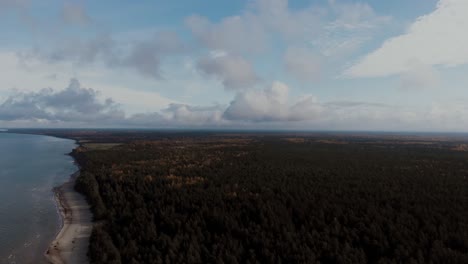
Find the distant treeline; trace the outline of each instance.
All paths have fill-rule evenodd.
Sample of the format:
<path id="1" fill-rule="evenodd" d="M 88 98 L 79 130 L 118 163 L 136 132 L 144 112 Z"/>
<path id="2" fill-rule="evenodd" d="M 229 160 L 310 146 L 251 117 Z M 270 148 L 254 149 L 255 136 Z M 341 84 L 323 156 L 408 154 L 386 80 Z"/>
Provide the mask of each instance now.
<path id="1" fill-rule="evenodd" d="M 243 138 L 217 140 L 187 139 L 128 143 L 108 150 L 89 150 L 77 149 L 73 154 L 83 168 L 75 188 L 86 195 L 93 209 L 97 223 L 92 235 L 89 254 L 92 263 L 302 263 L 468 263 L 468 152 L 455 151 L 423 145 L 334 142 L 320 142 L 304 139 Z"/>

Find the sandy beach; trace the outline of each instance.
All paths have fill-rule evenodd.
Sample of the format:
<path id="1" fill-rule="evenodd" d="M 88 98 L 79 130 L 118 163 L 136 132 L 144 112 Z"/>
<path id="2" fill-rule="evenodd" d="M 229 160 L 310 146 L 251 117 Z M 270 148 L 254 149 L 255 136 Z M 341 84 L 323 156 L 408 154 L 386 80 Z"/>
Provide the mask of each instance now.
<path id="1" fill-rule="evenodd" d="M 92 214 L 89 206 L 83 196 L 74 190 L 75 180 L 79 173 L 75 173 L 70 180 L 59 187 L 55 191 L 55 196 L 59 211 L 62 218 L 62 227 L 55 239 L 51 244 L 45 255 L 50 264 L 78 264 L 89 263 L 86 255 L 89 243 L 89 239 L 92 231 Z"/>

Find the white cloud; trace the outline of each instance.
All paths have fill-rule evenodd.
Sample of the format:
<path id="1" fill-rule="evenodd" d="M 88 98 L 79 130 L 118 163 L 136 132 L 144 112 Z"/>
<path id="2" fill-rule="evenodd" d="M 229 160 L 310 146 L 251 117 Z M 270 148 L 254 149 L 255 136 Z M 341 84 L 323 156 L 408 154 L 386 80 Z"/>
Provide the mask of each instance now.
<path id="1" fill-rule="evenodd" d="M 228 123 L 222 117 L 225 107 L 217 105 L 209 106 L 196 106 L 184 104 L 171 104 L 167 107 L 158 112 L 138 113 L 132 115 L 121 122 L 121 125 L 139 127 L 168 127 L 172 128 L 179 127 L 216 127 L 224 125 Z"/>
<path id="2" fill-rule="evenodd" d="M 265 28 L 260 24 L 258 22 L 256 17 L 251 15 L 239 16 L 233 16 L 225 18 L 218 24 L 212 23 L 206 18 L 196 15 L 186 18 L 186 24 L 192 32 L 195 37 L 203 44 L 210 49 L 217 50 L 226 50 L 231 53 L 249 53 L 262 51 L 265 49 L 267 38 Z"/>
<path id="3" fill-rule="evenodd" d="M 414 60 L 422 64 L 432 66 L 438 65 L 447 67 L 460 65 L 468 63 L 468 36 L 466 33 L 468 26 L 468 1 L 464 0 L 440 0 L 435 11 L 427 15 L 419 17 L 408 29 L 405 34 L 390 39 L 384 42 L 381 47 L 362 58 L 358 63 L 347 70 L 344 74 L 351 77 L 377 77 L 394 75 L 413 70 L 412 67 Z"/>
<path id="4" fill-rule="evenodd" d="M 314 97 L 308 96 L 300 99 L 291 105 L 289 99 L 289 87 L 281 82 L 274 82 L 271 86 L 261 90 L 249 90 L 238 93 L 224 113 L 224 117 L 229 120 L 241 121 L 264 122 L 293 121 L 310 120 L 316 118 L 323 109 Z"/>
<path id="5" fill-rule="evenodd" d="M 301 40 L 316 34 L 322 23 L 323 10 L 312 5 L 299 10 L 292 10 L 289 6 L 289 0 L 254 0 L 251 4 L 246 13 L 256 18 L 256 22 L 263 27 L 266 32 L 271 35 L 278 34 L 281 38 L 287 42 Z"/>
<path id="6" fill-rule="evenodd" d="M 319 79 L 321 72 L 321 61 L 320 57 L 315 54 L 309 49 L 293 47 L 289 47 L 284 56 L 284 64 L 286 71 L 292 75 L 300 80 L 307 81 L 313 81 Z"/>
<path id="7" fill-rule="evenodd" d="M 228 89 L 246 89 L 258 82 L 259 78 L 256 74 L 250 62 L 239 56 L 228 55 L 220 53 L 217 53 L 213 56 L 202 58 L 197 62 L 197 67 L 200 71 L 209 76 L 213 76 L 222 81 L 223 85 Z"/>
<path id="8" fill-rule="evenodd" d="M 464 102 L 435 102 L 419 117 L 425 121 L 427 127 L 432 128 L 430 127 L 435 127 L 445 131 L 466 131 L 466 127 L 468 126 L 468 105 Z"/>
<path id="9" fill-rule="evenodd" d="M 289 112 L 289 121 L 293 121 L 314 120 L 315 119 L 323 118 L 325 108 L 318 100 L 315 96 L 309 95 L 305 95 L 300 98 L 290 107 Z"/>
<path id="10" fill-rule="evenodd" d="M 367 4 L 363 3 L 340 3 L 333 1 L 329 2 L 330 8 L 335 15 L 336 19 L 327 25 L 327 29 L 339 29 L 348 31 L 363 30 L 374 29 L 379 27 L 383 24 L 389 23 L 392 17 L 386 16 L 380 16 L 376 14 L 372 7 Z"/>
<path id="11" fill-rule="evenodd" d="M 410 67 L 410 70 L 401 74 L 400 78 L 401 84 L 401 88 L 407 90 L 415 90 L 431 88 L 437 87 L 440 83 L 441 76 L 438 71 L 431 66 L 415 63 L 415 65 Z"/>
<path id="12" fill-rule="evenodd" d="M 223 109 L 221 106 L 203 107 L 197 107 L 184 104 L 170 104 L 169 107 L 163 110 L 163 113 L 166 114 L 168 119 L 175 121 L 183 125 L 196 124 L 215 124 L 220 122 L 222 118 Z"/>

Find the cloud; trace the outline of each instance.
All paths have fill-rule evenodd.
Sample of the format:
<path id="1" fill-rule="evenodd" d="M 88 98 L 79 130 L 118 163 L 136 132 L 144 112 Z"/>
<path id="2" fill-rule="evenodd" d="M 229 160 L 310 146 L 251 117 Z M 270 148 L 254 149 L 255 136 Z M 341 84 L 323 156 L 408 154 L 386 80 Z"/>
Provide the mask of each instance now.
<path id="1" fill-rule="evenodd" d="M 444 130 L 453 131 L 465 131 L 468 124 L 468 107 L 466 102 L 461 101 L 457 102 L 435 102 L 429 107 L 426 110 L 420 117 L 425 122 L 427 127 L 438 127 Z"/>
<path id="2" fill-rule="evenodd" d="M 310 42 L 320 51 L 322 55 L 330 59 L 342 58 L 348 56 L 359 49 L 364 44 L 372 38 L 382 27 L 387 26 L 393 17 L 379 15 L 374 11 L 372 7 L 364 3 L 349 3 L 333 1 L 329 1 L 329 6 L 328 13 L 329 21 L 324 23 L 322 32 Z"/>
<path id="3" fill-rule="evenodd" d="M 0 103 L 2 102 L 1 97 L 5 98 L 12 94 L 11 89 L 17 89 L 24 91 L 38 91 L 44 87 L 52 87 L 56 89 L 67 87 L 71 76 L 78 79 L 88 87 L 98 88 L 102 94 L 111 96 L 114 100 L 120 103 L 127 113 L 133 113 L 160 110 L 171 103 L 181 102 L 185 98 L 177 97 L 170 99 L 168 91 L 176 91 L 177 96 L 183 92 L 178 92 L 186 87 L 192 90 L 192 87 L 202 87 L 206 92 L 206 89 L 219 90 L 219 88 L 211 87 L 217 85 L 213 82 L 208 82 L 195 74 L 196 80 L 187 70 L 181 69 L 178 70 L 179 76 L 169 76 L 169 80 L 155 80 L 151 78 L 142 78 L 140 74 L 126 74 L 132 71 L 127 67 L 109 68 L 104 65 L 88 65 L 79 69 L 72 63 L 65 61 L 51 64 L 36 60 L 29 60 L 27 65 L 23 65 L 14 52 L 10 52 L 4 53 L 0 52 L 0 94 Z M 173 69 L 178 69 L 175 65 Z"/>
<path id="4" fill-rule="evenodd" d="M 181 104 L 175 104 L 160 112 L 135 115 L 121 122 L 126 126 L 143 127 L 174 127 L 237 128 L 292 129 L 345 130 L 410 131 L 465 131 L 468 123 L 468 107 L 463 103 L 435 103 L 426 108 L 419 109 L 379 103 L 356 101 L 333 101 L 321 104 L 314 96 L 303 96 L 290 105 L 287 94 L 289 89 L 283 83 L 275 83 L 270 87 L 264 90 L 252 91 L 245 91 L 237 96 L 226 109 L 222 106 L 217 105 L 209 107 L 192 106 Z"/>
<path id="5" fill-rule="evenodd" d="M 247 60 L 251 61 L 272 51 L 278 51 L 283 53 L 285 68 L 292 76 L 302 81 L 312 81 L 318 79 L 322 73 L 321 69 L 326 67 L 326 60 L 341 58 L 349 55 L 362 46 L 377 30 L 390 21 L 390 17 L 377 15 L 369 5 L 360 3 L 341 3 L 330 1 L 328 5 L 322 6 L 312 4 L 300 9 L 289 7 L 289 0 L 252 0 L 243 11 L 239 14 L 223 18 L 219 21 L 212 21 L 205 17 L 194 15 L 186 18 L 186 25 L 191 31 L 196 40 L 202 45 L 201 49 L 209 52 L 220 50 L 232 56 L 241 56 Z M 287 51 L 284 47 L 290 47 Z M 324 60 L 319 60 L 320 56 Z"/>
<path id="6" fill-rule="evenodd" d="M 267 38 L 265 30 L 258 22 L 255 16 L 250 15 L 240 16 L 234 16 L 225 18 L 218 24 L 211 23 L 207 18 L 198 15 L 194 15 L 187 18 L 185 22 L 192 33 L 200 42 L 210 49 L 215 50 L 225 50 L 231 53 L 250 53 L 263 51 L 265 49 Z"/>
<path id="7" fill-rule="evenodd" d="M 158 32 L 153 35 L 145 32 L 137 37 L 133 35 L 127 38 L 119 37 L 119 35 L 99 34 L 93 38 L 71 31 L 66 34 L 73 37 L 60 38 L 51 45 L 38 44 L 37 48 L 28 52 L 21 52 L 26 65 L 28 60 L 39 59 L 50 64 L 61 62 L 72 62 L 79 71 L 92 64 L 100 64 L 111 69 L 130 69 L 129 74 L 135 73 L 150 79 L 162 79 L 168 75 L 161 71 L 166 62 L 180 62 L 181 55 L 199 56 L 206 57 L 200 61 L 200 70 L 221 80 L 227 89 L 236 89 L 240 86 L 251 85 L 257 77 L 252 66 L 258 55 L 263 55 L 268 51 L 277 51 L 284 52 L 284 47 L 306 47 L 303 51 L 312 54 L 335 54 L 348 52 L 363 44 L 367 40 L 359 32 L 367 32 L 374 25 L 381 25 L 382 18 L 376 15 L 370 6 L 363 4 L 351 4 L 343 5 L 334 3 L 321 7 L 311 4 L 302 9 L 290 8 L 288 0 L 252 0 L 239 14 L 222 18 L 220 21 L 213 21 L 197 14 L 186 18 L 185 23 L 192 36 L 182 40 L 175 32 Z M 91 21 L 82 1 L 66 1 L 62 9 L 62 23 L 84 25 Z M 300 71 L 306 71 L 297 67 L 298 59 L 291 58 L 295 53 L 285 54 L 289 68 L 295 77 L 302 79 L 307 76 Z M 202 54 L 217 50 L 222 51 L 230 55 L 222 59 L 214 59 Z M 355 40 L 339 39 L 346 30 L 348 36 L 357 36 Z M 222 70 L 212 69 L 213 65 L 222 66 Z M 236 68 L 243 65 L 247 67 L 243 72 Z M 313 64 L 305 64 L 311 69 Z M 352 14 L 345 13 L 348 8 Z M 244 80 L 237 84 L 239 78 Z M 127 33 L 120 33 L 121 37 Z M 5 2 L 17 2 L 11 0 Z"/>
<path id="8" fill-rule="evenodd" d="M 98 99 L 99 93 L 92 89 L 82 87 L 78 80 L 72 79 L 69 84 L 64 90 L 58 91 L 49 88 L 40 90 L 39 92 L 21 93 L 17 93 L 8 97 L 4 102 L 0 104 L 0 120 L 5 121 L 26 120 L 30 121 L 45 120 L 52 122 L 98 123 L 101 122 L 110 122 L 124 118 L 124 115 L 117 104 L 111 99 L 106 99 L 102 102 Z"/>
<path id="9" fill-rule="evenodd" d="M 387 131 L 443 131 L 452 132 L 457 131 L 466 132 L 466 128 L 468 124 L 468 108 L 465 102 L 461 101 L 457 102 L 435 102 L 428 106 L 418 108 L 409 106 L 395 105 L 389 105 L 380 103 L 349 101 L 337 101 L 324 104 L 325 109 L 321 118 L 315 125 L 326 129 L 339 130 L 355 130 L 362 131 L 366 130 Z"/>
<path id="10" fill-rule="evenodd" d="M 218 126 L 226 123 L 222 118 L 225 107 L 220 105 L 206 106 L 195 106 L 178 103 L 171 103 L 159 112 L 137 113 L 129 116 L 121 109 L 121 105 L 110 98 L 101 98 L 101 94 L 93 89 L 83 87 L 77 79 L 71 79 L 69 84 L 64 90 L 55 90 L 51 88 L 47 88 L 34 92 L 16 92 L 0 102 L 0 124 L 20 124 L 24 126 L 40 126 L 47 125 L 53 127 L 67 126 L 76 127 L 157 127 Z"/>
<path id="11" fill-rule="evenodd" d="M 119 124 L 123 126 L 158 128 L 240 128 L 289 129 L 346 130 L 413 131 L 435 130 L 446 131 L 464 131 L 468 122 L 468 107 L 462 103 L 455 104 L 435 103 L 426 109 L 420 109 L 379 103 L 358 101 L 334 101 L 323 103 L 313 96 L 302 96 L 291 103 L 288 96 L 289 88 L 284 84 L 277 82 L 263 90 L 250 90 L 239 93 L 227 108 L 221 105 L 205 106 L 195 106 L 184 104 L 173 104 L 159 112 L 137 114 L 122 120 Z"/>
<path id="12" fill-rule="evenodd" d="M 17 53 L 26 65 L 29 60 L 37 59 L 49 63 L 56 63 L 65 61 L 69 61 L 79 65 L 88 65 L 100 60 L 106 61 L 107 64 L 117 64 L 119 59 L 115 56 L 116 42 L 108 35 L 104 34 L 102 35 L 98 35 L 91 39 L 85 41 L 78 39 L 66 39 L 61 43 L 57 43 L 57 45 L 50 50 L 35 49 L 28 52 Z"/>
<path id="13" fill-rule="evenodd" d="M 170 104 L 168 108 L 164 109 L 162 112 L 166 114 L 168 119 L 172 120 L 185 125 L 190 124 L 214 124 L 220 122 L 222 118 L 223 108 L 217 105 L 208 107 L 192 106 L 184 104 Z"/>
<path id="14" fill-rule="evenodd" d="M 235 90 L 248 88 L 258 82 L 259 78 L 256 74 L 251 64 L 246 60 L 239 56 L 235 56 L 222 54 L 201 58 L 197 63 L 197 67 L 200 71 L 209 76 L 213 76 L 222 81 L 225 88 Z"/>
<path id="15" fill-rule="evenodd" d="M 83 4 L 76 3 L 72 2 L 67 2 L 63 4 L 62 13 L 62 17 L 64 22 L 71 24 L 84 25 L 88 24 L 91 20 L 84 7 Z"/>
<path id="16" fill-rule="evenodd" d="M 214 127 L 219 126 L 225 123 L 222 117 L 224 107 L 217 105 L 205 107 L 206 106 L 195 106 L 184 104 L 170 104 L 167 108 L 163 109 L 159 112 L 145 113 L 139 113 L 133 115 L 123 122 L 127 125 L 142 127 Z"/>
<path id="17" fill-rule="evenodd" d="M 316 80 L 320 77 L 321 69 L 321 64 L 320 57 L 315 54 L 308 49 L 293 47 L 289 47 L 284 56 L 284 66 L 286 71 L 298 79 L 304 81 L 312 81 Z"/>
<path id="18" fill-rule="evenodd" d="M 400 77 L 401 88 L 405 90 L 415 90 L 431 88 L 437 87 L 441 83 L 441 78 L 439 73 L 434 67 L 427 65 L 420 64 L 416 64 L 409 69 L 411 70 L 402 73 Z"/>
<path id="19" fill-rule="evenodd" d="M 228 120 L 262 122 L 295 121 L 308 120 L 313 119 L 319 115 L 322 109 L 320 105 L 314 97 L 310 96 L 303 97 L 293 104 L 289 104 L 289 87 L 282 83 L 278 82 L 274 82 L 271 86 L 261 90 L 249 90 L 238 93 L 224 113 L 224 117 Z"/>
<path id="20" fill-rule="evenodd" d="M 161 78 L 160 67 L 161 60 L 170 55 L 180 54 L 186 50 L 186 46 L 176 33 L 166 31 L 155 34 L 151 39 L 132 43 L 131 46 L 130 53 L 122 58 L 113 58 L 117 65 L 124 66 L 135 69 L 137 72 L 146 77 Z"/>
<path id="21" fill-rule="evenodd" d="M 437 130 L 446 131 L 464 131 L 468 123 L 468 108 L 463 101 L 456 103 L 451 102 L 434 103 L 428 107 L 419 109 L 408 107 L 378 103 L 357 101 L 333 101 L 323 103 L 313 96 L 305 95 L 292 100 L 289 95 L 289 87 L 281 82 L 275 82 L 270 86 L 262 90 L 245 90 L 238 93 L 229 105 L 196 106 L 182 103 L 173 103 L 158 112 L 139 113 L 128 116 L 121 110 L 120 105 L 109 98 L 101 98 L 100 93 L 93 89 L 83 87 L 77 79 L 72 79 L 64 90 L 43 89 L 37 92 L 17 92 L 5 98 L 0 104 L 0 125 L 10 127 L 20 126 L 28 127 L 127 127 L 166 128 L 262 128 L 267 129 L 370 130 L 407 131 Z"/>
<path id="22" fill-rule="evenodd" d="M 334 14 L 335 18 L 332 22 L 328 24 L 327 29 L 339 29 L 348 31 L 363 30 L 375 29 L 379 27 L 383 24 L 386 24 L 391 21 L 392 18 L 388 16 L 380 16 L 376 14 L 372 7 L 367 4 L 363 3 L 344 3 L 333 1 L 329 1 L 329 5 L 332 13 Z"/>
<path id="23" fill-rule="evenodd" d="M 288 0 L 256 0 L 251 2 L 250 7 L 246 12 L 246 16 L 251 16 L 255 18 L 254 21 L 268 33 L 270 43 L 271 45 L 272 38 L 277 38 L 276 41 L 280 39 L 286 42 L 297 41 L 303 41 L 306 37 L 314 35 L 318 32 L 323 21 L 323 10 L 317 8 L 312 5 L 302 9 L 290 9 Z"/>
<path id="24" fill-rule="evenodd" d="M 107 66 L 113 68 L 127 68 L 132 70 L 145 77 L 158 79 L 162 78 L 161 71 L 161 61 L 171 56 L 176 56 L 185 52 L 187 47 L 176 33 L 168 31 L 160 31 L 144 39 L 135 40 L 125 43 L 118 41 L 106 34 L 100 34 L 93 38 L 84 41 L 79 39 L 69 39 L 52 48 L 47 50 L 41 49 L 35 49 L 28 52 L 20 52 L 19 56 L 25 65 L 35 60 L 39 60 L 49 63 L 72 62 L 78 66 L 86 66 L 99 63 L 103 63 Z"/>
<path id="25" fill-rule="evenodd" d="M 378 103 L 373 103 L 358 101 L 353 101 L 344 100 L 340 101 L 332 101 L 325 104 L 328 107 L 334 109 L 346 108 L 365 107 L 376 107 L 378 108 L 383 107 L 387 107 L 391 108 L 391 106 L 386 104 Z"/>
<path id="26" fill-rule="evenodd" d="M 302 97 L 290 107 L 288 121 L 304 121 L 317 119 L 322 117 L 324 109 L 323 105 L 319 102 L 317 98 L 311 95 L 307 95 Z"/>
<path id="27" fill-rule="evenodd" d="M 330 51 L 341 46 L 337 42 L 345 42 L 339 37 L 345 35 L 349 37 L 357 36 L 361 41 L 354 41 L 354 45 L 363 43 L 366 39 L 363 34 L 379 27 L 389 21 L 390 17 L 378 16 L 369 5 L 360 3 L 344 4 L 330 1 L 326 7 L 319 7 L 312 4 L 304 8 L 298 9 L 289 8 L 289 0 L 253 0 L 241 14 L 224 18 L 218 22 L 211 22 L 208 18 L 197 15 L 192 16 L 186 19 L 186 24 L 197 40 L 210 50 L 223 50 L 232 54 L 255 54 L 267 51 L 276 45 L 283 44 L 289 45 L 307 42 L 313 42 L 318 48 Z"/>
<path id="28" fill-rule="evenodd" d="M 468 27 L 468 2 L 464 0 L 439 0 L 436 10 L 429 14 L 419 17 L 407 30 L 405 34 L 386 40 L 380 48 L 363 57 L 357 64 L 346 70 L 345 75 L 352 77 L 379 77 L 400 74 L 404 72 L 412 71 L 413 62 L 416 61 L 421 64 L 431 66 L 443 66 L 447 67 L 461 65 L 468 63 L 468 36 L 465 31 Z"/>

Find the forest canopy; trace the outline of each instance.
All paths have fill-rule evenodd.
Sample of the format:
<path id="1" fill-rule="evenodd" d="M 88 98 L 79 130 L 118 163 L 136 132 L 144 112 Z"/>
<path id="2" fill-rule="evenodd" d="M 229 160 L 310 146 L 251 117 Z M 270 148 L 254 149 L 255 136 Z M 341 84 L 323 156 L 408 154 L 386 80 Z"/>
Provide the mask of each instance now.
<path id="1" fill-rule="evenodd" d="M 467 192 L 468 154 L 459 144 L 445 142 L 370 138 L 328 138 L 264 135 L 180 136 L 131 140 L 104 148 L 79 147 L 72 154 L 83 168 L 75 189 L 85 194 L 92 207 L 97 224 L 92 235 L 89 256 L 92 263 L 468 263 L 468 237 Z"/>

